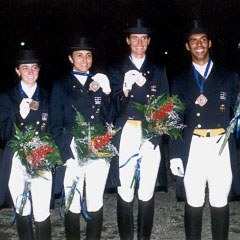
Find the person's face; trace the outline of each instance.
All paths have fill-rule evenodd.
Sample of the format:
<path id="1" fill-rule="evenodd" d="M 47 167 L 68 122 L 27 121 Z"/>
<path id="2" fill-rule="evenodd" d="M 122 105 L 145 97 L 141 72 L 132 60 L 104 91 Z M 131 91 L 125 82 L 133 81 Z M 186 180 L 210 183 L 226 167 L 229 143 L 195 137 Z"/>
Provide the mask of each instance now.
<path id="1" fill-rule="evenodd" d="M 73 65 L 74 70 L 81 72 L 87 72 L 91 68 L 93 59 L 92 54 L 92 52 L 87 50 L 76 50 L 78 51 L 73 51 L 71 55 L 69 55 L 69 60 Z"/>
<path id="2" fill-rule="evenodd" d="M 143 58 L 147 50 L 148 46 L 150 43 L 150 36 L 149 38 L 148 34 L 130 34 L 130 36 L 126 38 L 126 41 L 129 46 L 130 46 L 131 52 L 132 55 L 137 58 Z"/>
<path id="3" fill-rule="evenodd" d="M 209 49 L 211 46 L 212 45 L 211 40 L 209 40 L 206 34 L 193 34 L 188 38 L 188 42 L 186 44 L 186 48 L 191 54 L 193 62 L 194 62 L 201 65 L 205 64 L 208 61 L 209 57 Z"/>
<path id="4" fill-rule="evenodd" d="M 28 85 L 32 85 L 37 81 L 39 74 L 40 68 L 38 64 L 36 63 L 33 63 L 29 64 L 20 64 L 15 70 L 17 74 L 22 81 Z"/>

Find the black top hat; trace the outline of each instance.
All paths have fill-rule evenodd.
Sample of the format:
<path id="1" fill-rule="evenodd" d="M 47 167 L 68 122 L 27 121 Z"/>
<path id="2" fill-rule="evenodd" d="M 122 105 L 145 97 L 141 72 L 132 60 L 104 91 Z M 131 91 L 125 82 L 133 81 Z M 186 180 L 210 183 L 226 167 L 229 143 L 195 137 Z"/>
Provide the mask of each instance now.
<path id="1" fill-rule="evenodd" d="M 209 32 L 209 31 L 203 24 L 199 19 L 194 19 L 191 23 L 188 29 L 186 34 L 187 34 L 188 37 L 193 34 L 207 34 L 208 36 Z"/>
<path id="2" fill-rule="evenodd" d="M 143 20 L 144 19 L 138 18 L 136 19 L 134 19 L 133 22 L 127 24 L 127 29 L 123 31 L 128 34 L 148 34 L 152 33 L 152 31 L 149 27 Z"/>
<path id="3" fill-rule="evenodd" d="M 15 60 L 16 64 L 16 65 L 23 64 L 36 63 L 40 63 L 41 61 L 41 59 L 40 54 L 38 50 L 28 49 L 20 49 L 17 53 Z"/>
<path id="4" fill-rule="evenodd" d="M 89 38 L 85 37 L 73 37 L 71 40 L 70 38 L 69 47 L 70 52 L 80 50 L 86 50 L 93 51 L 94 49 L 93 43 L 91 42 Z"/>

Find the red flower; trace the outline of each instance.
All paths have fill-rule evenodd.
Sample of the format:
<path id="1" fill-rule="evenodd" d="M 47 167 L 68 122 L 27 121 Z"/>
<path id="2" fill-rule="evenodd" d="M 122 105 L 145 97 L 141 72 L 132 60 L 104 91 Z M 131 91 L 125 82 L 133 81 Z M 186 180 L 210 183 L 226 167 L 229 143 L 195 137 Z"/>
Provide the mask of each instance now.
<path id="1" fill-rule="evenodd" d="M 52 153 L 53 153 L 53 148 L 47 145 L 43 145 L 45 146 L 42 146 L 36 149 L 31 155 L 32 165 L 33 163 L 34 167 L 38 167 L 46 158 L 46 155 Z"/>
<path id="2" fill-rule="evenodd" d="M 111 137 L 112 137 L 110 133 L 107 133 L 107 134 L 100 136 L 94 137 L 92 140 L 92 144 L 95 149 L 101 149 L 110 142 Z"/>
<path id="3" fill-rule="evenodd" d="M 172 102 L 170 102 L 166 104 L 157 110 L 154 115 L 154 119 L 158 121 L 162 120 L 167 116 L 169 112 L 173 111 L 173 107 L 174 103 Z"/>

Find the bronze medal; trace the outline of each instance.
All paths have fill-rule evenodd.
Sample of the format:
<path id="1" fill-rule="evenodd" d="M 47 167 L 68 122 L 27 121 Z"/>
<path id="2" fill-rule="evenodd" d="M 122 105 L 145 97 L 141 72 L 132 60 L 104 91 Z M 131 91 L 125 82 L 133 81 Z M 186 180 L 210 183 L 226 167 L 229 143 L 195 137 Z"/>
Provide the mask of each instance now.
<path id="1" fill-rule="evenodd" d="M 96 81 L 92 81 L 89 86 L 89 90 L 90 90 L 94 92 L 98 91 L 100 87 L 99 83 Z"/>
<path id="2" fill-rule="evenodd" d="M 136 82 L 137 85 L 141 87 L 146 83 L 146 78 L 142 75 L 138 75 Z"/>
<path id="3" fill-rule="evenodd" d="M 201 106 L 201 107 L 205 105 L 207 103 L 208 99 L 202 94 L 200 94 L 200 95 L 196 100 L 197 104 Z"/>
<path id="4" fill-rule="evenodd" d="M 30 109 L 33 110 L 38 110 L 39 106 L 39 102 L 32 100 L 29 105 Z"/>

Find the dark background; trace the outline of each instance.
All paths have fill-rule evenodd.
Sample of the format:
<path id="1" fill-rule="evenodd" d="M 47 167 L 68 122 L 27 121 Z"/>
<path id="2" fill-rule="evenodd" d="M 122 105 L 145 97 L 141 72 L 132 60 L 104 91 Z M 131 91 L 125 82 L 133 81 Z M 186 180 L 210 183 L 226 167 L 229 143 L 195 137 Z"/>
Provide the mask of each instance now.
<path id="1" fill-rule="evenodd" d="M 125 40 L 122 31 L 129 20 L 136 16 L 144 16 L 154 30 L 149 52 L 156 62 L 166 64 L 169 76 L 181 69 L 188 59 L 188 55 L 185 51 L 183 37 L 186 26 L 196 17 L 200 17 L 212 32 L 213 46 L 211 50 L 213 60 L 221 65 L 229 67 L 239 72 L 240 68 L 240 0 L 234 0 L 114 0 L 4 0 L 0 0 L 0 27 L 1 31 L 0 40 L 1 63 L 0 68 L 1 73 L 0 84 L 1 89 L 15 82 L 14 63 L 14 55 L 22 40 L 26 42 L 26 46 L 37 45 L 42 51 L 44 58 L 41 74 L 43 81 L 48 83 L 70 70 L 65 49 L 67 37 L 76 31 L 89 34 L 98 44 L 97 52 L 94 58 L 95 64 L 102 68 L 118 60 L 125 55 L 127 50 Z"/>

